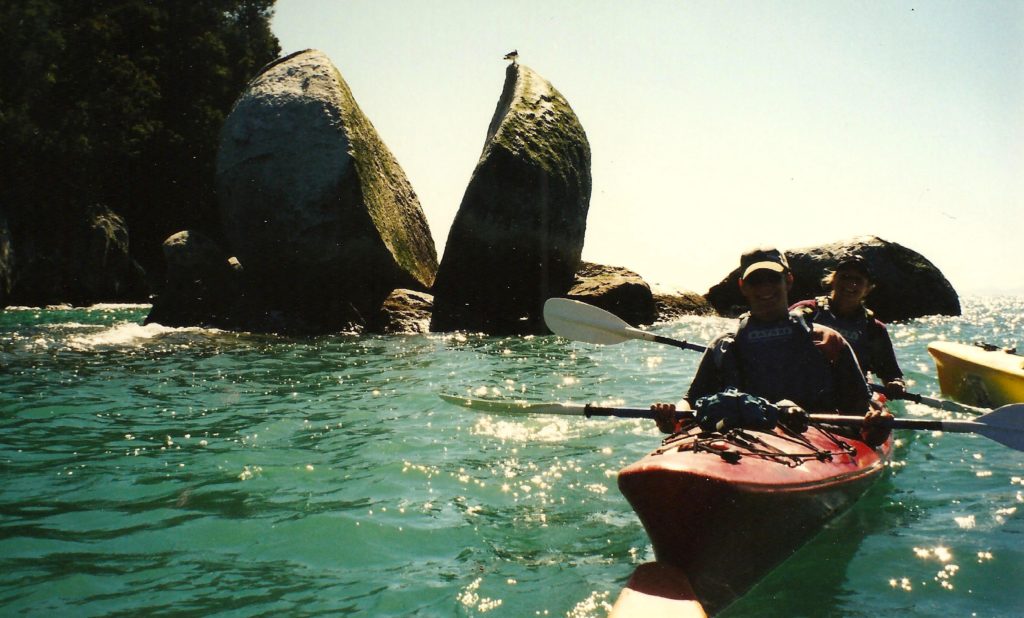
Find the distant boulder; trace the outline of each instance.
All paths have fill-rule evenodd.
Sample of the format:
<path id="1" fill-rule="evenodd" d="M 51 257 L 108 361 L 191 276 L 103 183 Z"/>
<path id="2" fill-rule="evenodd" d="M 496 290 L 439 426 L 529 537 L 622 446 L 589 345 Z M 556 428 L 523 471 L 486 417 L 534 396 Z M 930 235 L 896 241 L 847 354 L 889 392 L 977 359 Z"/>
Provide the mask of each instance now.
<path id="1" fill-rule="evenodd" d="M 653 324 L 657 318 L 657 311 L 650 286 L 636 273 L 625 268 L 583 262 L 577 274 L 573 285 L 564 296 L 568 298 L 596 306 L 612 313 L 634 326 Z"/>
<path id="2" fill-rule="evenodd" d="M 380 310 L 367 327 L 368 332 L 384 334 L 416 334 L 429 332 L 429 326 L 433 304 L 433 298 L 430 294 L 404 289 L 396 289 L 385 300 Z"/>
<path id="3" fill-rule="evenodd" d="M 514 63 L 507 68 L 505 85 L 487 133 L 484 148 L 451 228 L 434 286 L 435 305 L 431 329 L 436 331 L 465 330 L 495 334 L 547 333 L 542 316 L 543 301 L 552 296 L 563 296 L 571 285 L 580 262 L 591 192 L 590 147 L 582 126 L 564 97 L 552 85 L 528 67 Z"/>
<path id="4" fill-rule="evenodd" d="M 573 287 L 566 293 L 566 297 L 599 307 L 614 314 L 634 326 L 648 325 L 658 321 L 668 321 L 687 315 L 704 315 L 715 314 L 714 310 L 703 296 L 695 292 L 655 293 L 639 274 L 624 268 L 583 262 L 576 276 Z"/>
<path id="5" fill-rule="evenodd" d="M 250 309 L 275 318 L 278 328 L 311 333 L 330 332 L 363 325 L 395 287 L 429 290 L 437 270 L 437 256 L 429 228 L 416 195 L 398 163 L 357 104 L 347 84 L 327 56 L 316 50 L 305 50 L 283 58 L 263 69 L 238 100 L 222 128 L 216 179 L 221 219 L 229 250 L 244 266 L 247 278 L 259 292 Z"/>
<path id="6" fill-rule="evenodd" d="M 873 236 L 868 236 L 812 248 L 784 251 L 794 275 L 794 285 L 789 295 L 791 303 L 827 293 L 820 282 L 827 272 L 835 267 L 838 256 L 848 252 L 855 252 L 863 256 L 873 273 L 876 286 L 865 301 L 879 319 L 886 322 L 906 320 L 928 315 L 961 315 L 961 310 L 958 295 L 946 278 L 932 263 L 921 255 L 905 247 Z M 712 288 L 707 293 L 708 302 L 722 315 L 737 315 L 747 308 L 736 284 L 740 274 L 738 267 Z"/>
<path id="7" fill-rule="evenodd" d="M 654 293 L 657 321 L 661 322 L 670 321 L 688 315 L 715 315 L 715 311 L 704 296 L 698 293 L 688 292 L 665 293 Z"/>
<path id="8" fill-rule="evenodd" d="M 248 321 L 235 313 L 244 307 L 242 272 L 240 263 L 231 257 L 211 239 L 196 231 L 182 231 L 171 236 L 162 244 L 166 267 L 166 281 L 160 292 L 153 301 L 152 307 L 144 323 L 157 323 L 167 326 L 208 326 L 228 328 L 235 323 Z"/>
<path id="9" fill-rule="evenodd" d="M 149 295 L 144 270 L 129 254 L 129 231 L 125 219 L 105 205 L 95 205 L 89 208 L 83 233 L 73 247 L 78 251 L 69 258 L 80 262 L 78 272 L 72 269 L 74 283 L 71 284 L 72 293 L 66 297 L 80 304 L 88 304 L 113 299 L 144 299 Z"/>

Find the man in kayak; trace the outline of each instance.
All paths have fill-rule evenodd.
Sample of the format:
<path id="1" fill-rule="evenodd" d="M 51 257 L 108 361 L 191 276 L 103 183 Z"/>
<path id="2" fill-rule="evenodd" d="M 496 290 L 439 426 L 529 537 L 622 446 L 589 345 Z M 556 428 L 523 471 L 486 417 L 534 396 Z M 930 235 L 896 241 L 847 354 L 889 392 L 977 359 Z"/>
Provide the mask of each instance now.
<path id="1" fill-rule="evenodd" d="M 853 414 L 865 414 L 861 437 L 868 444 L 879 445 L 888 437 L 889 430 L 882 426 L 881 419 L 889 413 L 871 408 L 871 394 L 852 349 L 837 332 L 824 326 L 808 324 L 801 312 L 789 312 L 788 293 L 794 281 L 786 257 L 775 248 L 759 248 L 747 252 L 741 257 L 739 287 L 750 308 L 749 312 L 741 316 L 735 333 L 726 333 L 713 340 L 704 355 L 689 389 L 680 405 L 687 410 L 700 398 L 733 388 L 774 402 L 786 411 L 792 425 L 806 425 L 806 410 L 817 412 L 836 411 Z M 657 414 L 658 426 L 664 433 L 675 432 L 675 404 L 660 404 L 651 406 Z"/>
<path id="2" fill-rule="evenodd" d="M 865 306 L 864 299 L 875 288 L 871 271 L 863 256 L 851 253 L 840 257 L 836 268 L 821 281 L 830 290 L 830 294 L 794 304 L 789 310 L 799 310 L 812 322 L 830 327 L 841 333 L 853 349 L 862 370 L 873 374 L 883 381 L 888 398 L 898 398 L 906 392 L 903 374 L 897 362 L 890 337 L 885 325 L 874 317 L 873 312 Z"/>

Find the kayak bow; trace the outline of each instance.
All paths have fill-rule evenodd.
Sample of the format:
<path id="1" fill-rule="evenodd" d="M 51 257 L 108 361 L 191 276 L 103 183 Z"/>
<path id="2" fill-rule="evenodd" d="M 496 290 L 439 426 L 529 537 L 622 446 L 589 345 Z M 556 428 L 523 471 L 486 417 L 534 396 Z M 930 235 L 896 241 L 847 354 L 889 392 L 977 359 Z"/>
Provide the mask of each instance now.
<path id="1" fill-rule="evenodd" d="M 657 561 L 686 573 L 696 597 L 712 615 L 728 605 L 809 540 L 829 521 L 851 506 L 884 471 L 892 450 L 892 438 L 877 450 L 856 439 L 835 437 L 815 426 L 798 438 L 777 429 L 772 432 L 734 431 L 724 434 L 701 434 L 695 428 L 674 437 L 642 459 L 622 469 L 618 477 L 619 488 L 641 520 L 652 543 Z"/>
<path id="2" fill-rule="evenodd" d="M 987 407 L 994 407 L 1012 403 L 1024 402 L 1024 357 L 1007 351 L 945 341 L 937 341 L 928 344 L 928 352 L 934 358 L 941 389 L 943 393 L 965 403 Z"/>

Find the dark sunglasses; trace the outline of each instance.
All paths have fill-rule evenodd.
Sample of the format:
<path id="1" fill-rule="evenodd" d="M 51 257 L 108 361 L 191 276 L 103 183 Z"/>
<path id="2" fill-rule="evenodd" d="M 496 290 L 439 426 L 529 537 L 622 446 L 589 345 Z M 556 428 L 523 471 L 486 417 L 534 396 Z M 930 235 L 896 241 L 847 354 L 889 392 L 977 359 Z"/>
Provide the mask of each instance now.
<path id="1" fill-rule="evenodd" d="M 752 285 L 772 284 L 776 285 L 782 282 L 783 278 L 783 274 L 767 270 L 758 270 L 747 277 L 744 281 L 745 284 Z"/>

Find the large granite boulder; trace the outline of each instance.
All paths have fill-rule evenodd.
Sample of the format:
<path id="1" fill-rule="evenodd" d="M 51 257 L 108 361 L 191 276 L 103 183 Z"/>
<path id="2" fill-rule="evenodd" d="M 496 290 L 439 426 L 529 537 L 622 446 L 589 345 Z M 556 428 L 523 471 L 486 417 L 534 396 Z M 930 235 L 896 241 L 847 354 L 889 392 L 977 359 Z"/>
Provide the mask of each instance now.
<path id="1" fill-rule="evenodd" d="M 12 236 L 7 250 L 9 259 L 15 254 L 18 260 L 13 269 L 13 282 L 9 296 L 5 302 L 32 306 L 50 304 L 55 298 L 78 307 L 101 302 L 140 302 L 148 300 L 149 287 L 143 270 L 129 254 L 129 231 L 123 218 L 105 205 L 93 204 L 83 209 L 79 216 L 71 216 L 67 221 L 53 222 L 50 238 L 39 235 Z"/>
<path id="2" fill-rule="evenodd" d="M 864 301 L 880 320 L 888 322 L 911 319 L 928 315 L 960 315 L 961 311 L 958 295 L 946 278 L 932 263 L 921 255 L 903 246 L 872 236 L 866 236 L 819 247 L 784 251 L 794 275 L 794 285 L 789 296 L 791 303 L 827 293 L 821 282 L 827 272 L 835 267 L 838 256 L 853 251 L 864 257 L 873 272 L 876 286 Z M 738 267 L 707 293 L 708 302 L 722 315 L 736 315 L 746 310 L 737 283 L 740 274 Z"/>
<path id="3" fill-rule="evenodd" d="M 625 268 L 583 262 L 576 276 L 573 287 L 566 292 L 566 297 L 599 307 L 616 315 L 632 325 L 636 326 L 652 324 L 657 318 L 656 306 L 650 286 L 636 273 Z"/>
<path id="4" fill-rule="evenodd" d="M 435 306 L 431 328 L 436 331 L 466 330 L 496 334 L 545 333 L 541 307 L 548 297 L 561 296 L 571 287 L 581 257 L 591 190 L 590 147 L 584 130 L 565 98 L 553 86 L 528 67 L 514 63 L 507 68 L 505 85 L 488 131 L 482 155 L 474 171 L 449 234 L 433 290 Z"/>
<path id="5" fill-rule="evenodd" d="M 248 326 L 250 321 L 236 312 L 245 310 L 241 264 L 211 239 L 199 232 L 188 230 L 171 235 L 162 245 L 166 267 L 166 282 L 154 301 L 144 324 L 157 323 L 167 326 L 209 326 L 226 328 L 239 323 Z"/>
<path id="6" fill-rule="evenodd" d="M 306 50 L 283 58 L 263 69 L 240 97 L 223 126 L 217 161 L 217 187 L 221 219 L 230 252 L 244 265 L 247 278 L 257 288 L 260 305 L 250 309 L 280 316 L 282 330 L 331 332 L 365 324 L 391 290 L 402 287 L 425 291 L 431 287 L 437 267 L 436 251 L 423 210 L 402 169 L 354 100 L 350 89 L 330 60 L 320 51 Z"/>

